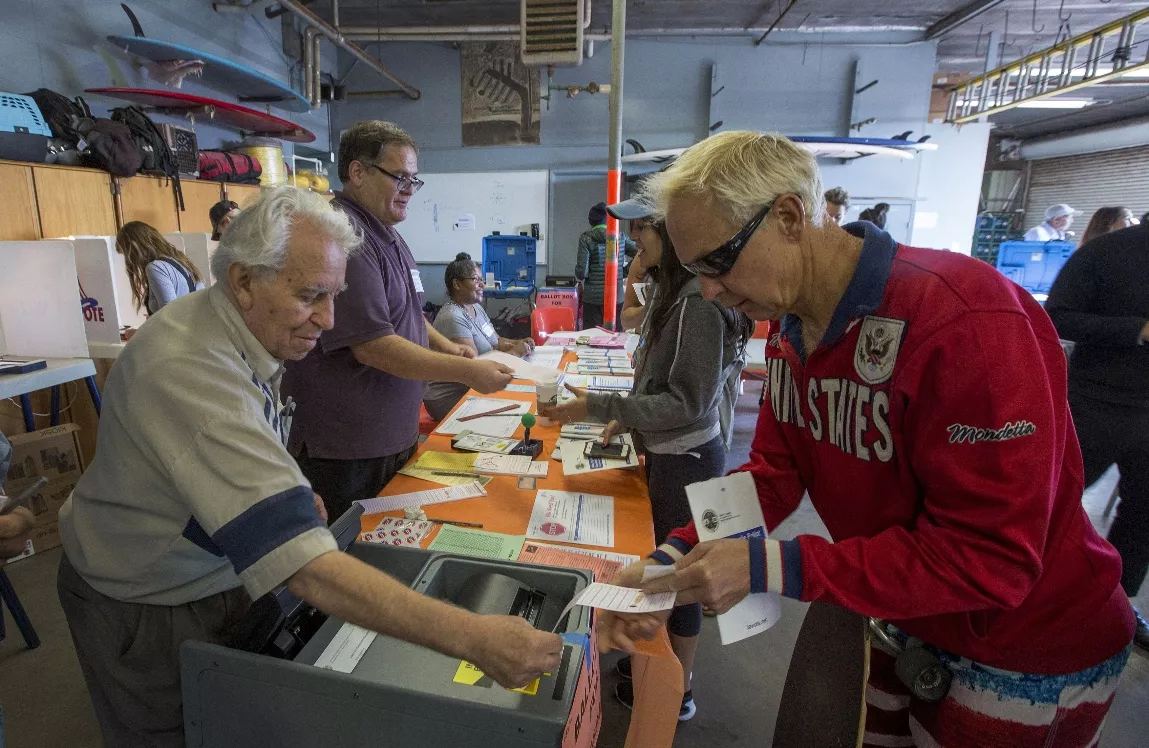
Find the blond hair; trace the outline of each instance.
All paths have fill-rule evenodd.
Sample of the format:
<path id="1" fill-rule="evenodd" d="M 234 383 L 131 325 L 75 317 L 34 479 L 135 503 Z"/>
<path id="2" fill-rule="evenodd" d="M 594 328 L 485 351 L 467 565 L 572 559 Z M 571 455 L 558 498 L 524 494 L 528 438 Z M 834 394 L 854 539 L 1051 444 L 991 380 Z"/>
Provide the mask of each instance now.
<path id="1" fill-rule="evenodd" d="M 173 260 L 186 270 L 194 281 L 190 290 L 195 291 L 195 284 L 202 282 L 203 278 L 200 272 L 184 253 L 165 239 L 159 231 L 149 224 L 139 221 L 132 221 L 125 224 L 119 231 L 116 238 L 116 249 L 124 258 L 132 292 L 137 310 L 147 301 L 148 287 L 146 268 L 152 262 L 162 258 Z"/>
<path id="2" fill-rule="evenodd" d="M 784 193 L 795 193 L 803 203 L 808 223 L 819 225 L 824 221 L 825 203 L 820 175 L 814 156 L 804 148 L 777 134 L 748 131 L 729 131 L 712 136 L 689 148 L 665 170 L 651 177 L 643 186 L 642 199 L 652 207 L 655 220 L 665 220 L 670 203 L 682 196 L 705 196 L 735 225 L 744 224 L 765 206 Z"/>

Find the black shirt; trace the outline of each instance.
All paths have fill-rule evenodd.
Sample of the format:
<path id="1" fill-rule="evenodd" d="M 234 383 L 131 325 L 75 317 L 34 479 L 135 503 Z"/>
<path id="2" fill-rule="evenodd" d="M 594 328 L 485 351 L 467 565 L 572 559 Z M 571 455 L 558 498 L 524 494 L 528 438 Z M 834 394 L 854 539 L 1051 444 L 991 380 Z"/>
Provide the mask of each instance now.
<path id="1" fill-rule="evenodd" d="M 1068 260 L 1054 283 L 1045 307 L 1062 338 L 1076 342 L 1069 365 L 1069 393 L 1120 405 L 1149 409 L 1149 346 L 1141 343 L 1140 336 L 1149 319 L 1149 226 L 1142 225 L 1099 236 L 1076 251 Z"/>

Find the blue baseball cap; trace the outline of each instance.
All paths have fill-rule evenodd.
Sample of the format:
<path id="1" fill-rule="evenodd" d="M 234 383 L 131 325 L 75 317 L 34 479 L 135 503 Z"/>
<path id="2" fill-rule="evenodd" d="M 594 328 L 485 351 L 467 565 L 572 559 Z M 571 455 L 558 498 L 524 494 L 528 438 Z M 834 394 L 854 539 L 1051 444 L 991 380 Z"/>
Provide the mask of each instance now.
<path id="1" fill-rule="evenodd" d="M 651 216 L 653 212 L 652 208 L 644 202 L 637 199 L 631 199 L 606 207 L 607 212 L 616 219 L 630 221 L 647 218 Z"/>

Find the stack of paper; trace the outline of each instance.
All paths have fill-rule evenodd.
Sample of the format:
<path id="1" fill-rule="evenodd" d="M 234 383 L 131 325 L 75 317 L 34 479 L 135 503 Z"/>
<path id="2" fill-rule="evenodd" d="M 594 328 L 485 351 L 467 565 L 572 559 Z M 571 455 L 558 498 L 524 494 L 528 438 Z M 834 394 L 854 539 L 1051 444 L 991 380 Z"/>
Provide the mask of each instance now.
<path id="1" fill-rule="evenodd" d="M 404 509 L 408 507 L 424 506 L 486 495 L 486 492 L 478 482 L 472 482 L 466 485 L 414 492 L 379 498 L 363 500 L 358 500 L 354 502 L 362 507 L 364 514 L 373 514 Z"/>
<path id="2" fill-rule="evenodd" d="M 437 535 L 427 548 L 431 550 L 477 557 L 513 561 L 519 556 L 524 540 L 524 536 L 515 536 L 458 527 L 448 524 L 442 526 Z"/>
<path id="3" fill-rule="evenodd" d="M 521 562 L 590 570 L 594 575 L 594 579 L 600 581 L 608 581 L 613 579 L 623 567 L 622 563 L 584 553 L 572 552 L 579 549 L 569 549 L 529 541 L 524 543 L 517 560 Z"/>
<path id="4" fill-rule="evenodd" d="M 591 347 L 607 349 L 613 349 L 624 350 L 628 341 L 628 337 L 626 333 L 620 333 L 611 335 L 601 335 L 591 338 L 588 343 Z"/>
<path id="5" fill-rule="evenodd" d="M 474 472 L 473 467 L 477 454 L 462 454 L 429 450 L 420 454 L 413 467 L 429 470 L 452 471 L 461 472 Z"/>
<path id="6" fill-rule="evenodd" d="M 516 379 L 528 379 L 540 383 L 547 383 L 554 382 L 557 377 L 557 370 L 561 355 L 553 367 L 546 367 L 500 351 L 490 351 L 479 356 L 480 359 L 494 361 L 505 365 L 512 369 Z"/>
<path id="7" fill-rule="evenodd" d="M 565 350 L 563 346 L 559 345 L 549 346 L 537 346 L 532 353 L 524 358 L 528 363 L 546 369 L 552 369 L 557 370 L 560 366 Z"/>
<path id="8" fill-rule="evenodd" d="M 466 473 L 451 474 L 452 471 L 433 470 L 412 465 L 405 466 L 398 471 L 401 474 L 445 486 L 459 486 L 477 482 L 483 487 L 493 479 L 489 476 Z"/>
<path id="9" fill-rule="evenodd" d="M 571 553 L 590 556 L 620 564 L 625 567 L 637 562 L 641 559 L 638 555 L 625 554 L 602 550 L 530 541 L 531 545 L 555 548 Z"/>
<path id="10" fill-rule="evenodd" d="M 435 433 L 453 435 L 469 430 L 479 434 L 501 437 L 511 437 L 521 424 L 521 416 L 531 410 L 531 403 L 523 402 L 516 402 L 500 399 L 476 397 L 470 397 L 435 429 Z M 504 408 L 509 405 L 514 407 L 497 414 L 461 421 L 462 418 Z"/>
<path id="11" fill-rule="evenodd" d="M 564 541 L 597 546 L 614 547 L 614 512 L 613 497 L 560 491 L 538 490 L 528 528 L 527 537 L 544 540 Z"/>
<path id="12" fill-rule="evenodd" d="M 634 447 L 632 438 L 630 434 L 622 434 L 611 437 L 611 444 L 625 444 L 630 448 L 625 459 L 610 459 L 598 457 L 588 457 L 585 452 L 588 442 L 573 440 L 566 443 L 562 448 L 562 462 L 564 475 L 575 475 L 606 470 L 635 467 L 639 464 L 637 452 Z"/>
<path id="13" fill-rule="evenodd" d="M 593 439 L 601 437 L 605 429 L 605 424 L 588 422 L 575 422 L 562 425 L 560 431 L 560 436 L 569 439 Z"/>
<path id="14" fill-rule="evenodd" d="M 477 473 L 546 477 L 550 465 L 544 461 L 534 462 L 530 455 L 507 455 L 488 453 L 479 453 L 474 460 L 474 469 Z"/>
<path id="15" fill-rule="evenodd" d="M 519 444 L 519 440 L 507 438 L 491 437 L 469 431 L 460 432 L 452 441 L 452 448 L 474 452 L 489 452 L 503 454 L 508 454 Z M 534 386 L 529 386 L 530 391 L 534 393 Z"/>

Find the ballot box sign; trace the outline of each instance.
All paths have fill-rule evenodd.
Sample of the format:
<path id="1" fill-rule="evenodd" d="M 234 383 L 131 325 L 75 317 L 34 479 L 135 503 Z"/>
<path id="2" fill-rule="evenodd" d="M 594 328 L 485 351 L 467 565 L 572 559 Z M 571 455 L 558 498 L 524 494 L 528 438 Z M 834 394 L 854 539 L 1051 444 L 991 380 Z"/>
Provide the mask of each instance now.
<path id="1" fill-rule="evenodd" d="M 596 645 L 595 630 L 595 623 L 592 617 L 581 663 L 582 671 L 578 680 L 574 698 L 562 738 L 562 748 L 593 748 L 597 745 L 602 719 L 601 688 L 599 661 Z"/>

